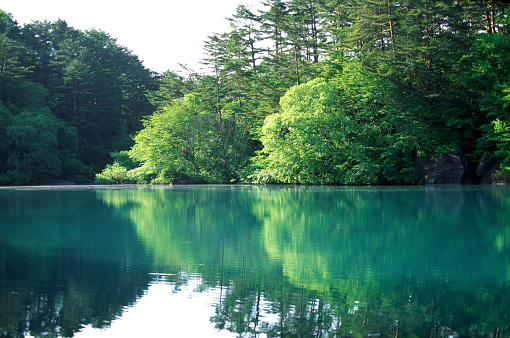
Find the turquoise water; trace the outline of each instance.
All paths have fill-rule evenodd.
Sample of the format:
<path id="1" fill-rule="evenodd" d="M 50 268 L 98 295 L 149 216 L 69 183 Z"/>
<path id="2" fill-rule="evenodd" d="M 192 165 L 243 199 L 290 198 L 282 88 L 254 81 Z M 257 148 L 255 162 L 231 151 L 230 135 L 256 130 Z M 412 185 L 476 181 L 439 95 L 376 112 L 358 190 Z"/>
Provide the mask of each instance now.
<path id="1" fill-rule="evenodd" d="M 510 187 L 390 187 L 201 186 L 163 187 L 139 186 L 107 187 L 83 186 L 74 187 L 0 188 L 0 336 L 96 337 L 155 336 L 222 337 L 365 337 L 370 336 L 393 337 L 510 337 Z"/>

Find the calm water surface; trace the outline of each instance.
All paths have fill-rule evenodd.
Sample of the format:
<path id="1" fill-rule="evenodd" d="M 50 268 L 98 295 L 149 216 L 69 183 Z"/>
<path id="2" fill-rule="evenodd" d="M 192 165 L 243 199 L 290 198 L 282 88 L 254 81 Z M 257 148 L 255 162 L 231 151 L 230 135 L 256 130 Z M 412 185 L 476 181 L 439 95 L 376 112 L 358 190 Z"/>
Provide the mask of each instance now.
<path id="1" fill-rule="evenodd" d="M 368 337 L 510 337 L 510 187 L 417 187 L 401 188 L 220 186 L 158 187 L 85 187 L 0 188 L 0 336 L 95 337 L 168 337 L 182 336 L 193 337 Z"/>

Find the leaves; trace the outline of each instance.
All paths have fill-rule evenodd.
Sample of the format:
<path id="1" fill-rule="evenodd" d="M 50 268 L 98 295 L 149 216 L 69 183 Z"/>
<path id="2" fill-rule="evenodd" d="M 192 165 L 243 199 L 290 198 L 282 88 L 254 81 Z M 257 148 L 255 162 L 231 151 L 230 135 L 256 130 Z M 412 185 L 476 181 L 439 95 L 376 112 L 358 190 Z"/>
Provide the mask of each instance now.
<path id="1" fill-rule="evenodd" d="M 495 151 L 495 155 L 498 156 L 501 162 L 502 168 L 505 172 L 510 172 L 510 124 L 507 123 L 498 119 L 493 122 L 495 134 L 495 140 L 497 143 L 497 151 Z"/>
<path id="2" fill-rule="evenodd" d="M 69 136 L 77 138 L 77 135 L 66 132 L 67 125 L 50 114 L 48 110 L 42 109 L 37 109 L 24 111 L 18 115 L 12 117 L 10 125 L 6 129 L 6 135 L 10 142 L 10 154 L 7 163 L 11 169 L 7 172 L 10 177 L 10 181 L 16 184 L 27 184 L 37 182 L 43 177 L 58 177 L 62 174 L 63 165 L 61 156 L 71 144 Z"/>

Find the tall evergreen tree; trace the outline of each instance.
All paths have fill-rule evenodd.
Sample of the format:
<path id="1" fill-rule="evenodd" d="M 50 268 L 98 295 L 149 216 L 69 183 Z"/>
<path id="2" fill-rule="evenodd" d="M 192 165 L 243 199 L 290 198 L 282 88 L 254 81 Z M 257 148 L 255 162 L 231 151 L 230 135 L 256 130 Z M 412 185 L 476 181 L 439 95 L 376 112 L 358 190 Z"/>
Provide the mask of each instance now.
<path id="1" fill-rule="evenodd" d="M 4 93 L 11 89 L 15 90 L 13 87 L 20 84 L 20 82 L 29 72 L 28 68 L 22 65 L 19 60 L 20 49 L 8 38 L 6 33 L 1 33 L 0 36 L 0 101 L 4 100 L 8 101 L 8 94 Z"/>

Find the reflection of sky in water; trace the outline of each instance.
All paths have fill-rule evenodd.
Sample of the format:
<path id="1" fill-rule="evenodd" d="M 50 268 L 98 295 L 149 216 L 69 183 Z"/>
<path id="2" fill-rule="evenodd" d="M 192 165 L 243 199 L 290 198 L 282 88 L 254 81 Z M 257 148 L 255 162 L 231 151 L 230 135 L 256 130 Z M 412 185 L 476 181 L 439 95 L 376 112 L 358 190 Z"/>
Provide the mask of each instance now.
<path id="1" fill-rule="evenodd" d="M 210 321 L 210 317 L 214 315 L 215 311 L 214 305 L 220 297 L 220 290 L 211 290 L 207 292 L 194 292 L 200 285 L 201 281 L 197 278 L 189 279 L 187 284 L 180 287 L 177 292 L 174 285 L 160 281 L 156 281 L 151 284 L 143 297 L 133 306 L 125 309 L 121 317 L 113 321 L 110 327 L 103 329 L 97 329 L 87 326 L 74 336 L 78 338 L 103 336 L 108 337 L 152 337 L 175 336 L 204 337 L 232 337 L 237 336 L 227 331 L 218 331 Z"/>
<path id="2" fill-rule="evenodd" d="M 187 283 L 176 290 L 175 285 L 161 280 L 152 282 L 142 298 L 137 301 L 134 305 L 125 309 L 121 317 L 114 320 L 109 328 L 101 329 L 94 328 L 89 325 L 85 326 L 83 330 L 75 334 L 76 338 L 97 337 L 164 337 L 168 336 L 205 337 L 238 337 L 238 335 L 226 330 L 220 331 L 214 327 L 214 323 L 210 323 L 210 319 L 215 313 L 215 306 L 219 301 L 222 290 L 218 288 L 197 292 L 202 282 L 200 277 L 188 278 Z M 270 324 L 274 324 L 278 322 L 277 314 L 263 313 L 261 319 Z M 262 300 L 260 308 L 264 308 L 266 302 Z M 261 333 L 259 337 L 265 337 Z"/>

